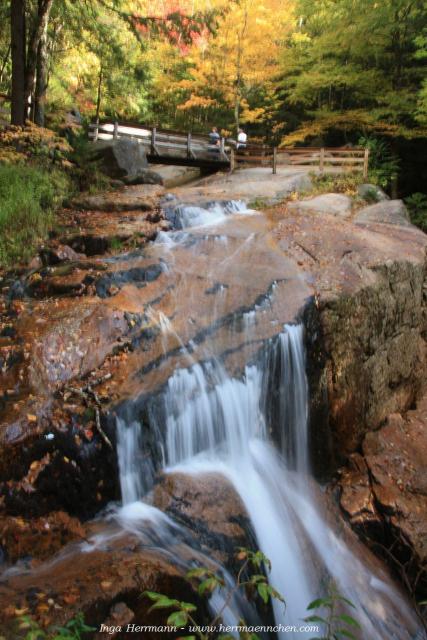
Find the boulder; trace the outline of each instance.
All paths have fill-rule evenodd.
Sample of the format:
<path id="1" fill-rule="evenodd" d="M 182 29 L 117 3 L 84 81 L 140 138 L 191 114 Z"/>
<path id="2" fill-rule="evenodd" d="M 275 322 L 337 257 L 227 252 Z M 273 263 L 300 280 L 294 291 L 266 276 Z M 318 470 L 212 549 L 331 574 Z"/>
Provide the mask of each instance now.
<path id="1" fill-rule="evenodd" d="M 211 473 L 192 476 L 181 473 L 172 473 L 161 476 L 153 490 L 153 504 L 180 523 L 195 533 L 202 546 L 230 568 L 234 567 L 236 547 L 256 547 L 255 537 L 251 527 L 250 521 L 242 501 L 229 481 L 223 475 Z"/>
<path id="2" fill-rule="evenodd" d="M 359 210 L 355 216 L 355 224 L 376 223 L 383 223 L 404 226 L 411 226 L 409 214 L 403 200 L 389 200 L 373 204 Z"/>
<path id="3" fill-rule="evenodd" d="M 136 176 L 148 166 L 145 148 L 137 140 L 127 139 L 119 139 L 108 141 L 99 141 L 94 144 L 94 160 L 98 161 L 102 166 L 103 171 L 111 178 L 120 179 L 126 176 Z"/>
<path id="4" fill-rule="evenodd" d="M 293 213 L 295 212 L 321 214 L 327 214 L 343 218 L 347 218 L 350 217 L 352 210 L 352 202 L 351 198 L 342 194 L 329 193 L 331 194 L 324 194 L 311 198 L 289 203 L 288 206 L 288 210 Z"/>
<path id="5" fill-rule="evenodd" d="M 365 200 L 369 202 L 378 202 L 390 200 L 389 196 L 377 185 L 369 184 L 362 184 L 358 186 L 357 191 L 358 196 Z"/>

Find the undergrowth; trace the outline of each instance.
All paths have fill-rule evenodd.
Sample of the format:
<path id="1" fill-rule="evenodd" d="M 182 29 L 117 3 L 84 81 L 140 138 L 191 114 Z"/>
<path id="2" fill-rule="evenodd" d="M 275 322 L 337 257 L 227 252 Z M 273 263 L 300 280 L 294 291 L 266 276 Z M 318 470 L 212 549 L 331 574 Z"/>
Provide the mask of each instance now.
<path id="1" fill-rule="evenodd" d="M 62 171 L 55 168 L 50 171 L 36 167 L 28 166 L 20 165 L 0 165 L 0 266 L 10 267 L 22 260 L 30 258 L 34 253 L 35 248 L 46 236 L 53 223 L 53 213 L 70 191 L 71 187 L 71 179 Z"/>
<path id="2" fill-rule="evenodd" d="M 311 175 L 312 187 L 309 194 L 313 195 L 327 193 L 339 193 L 351 196 L 357 196 L 357 187 L 365 182 L 361 173 L 335 174 L 326 174 L 320 175 L 312 173 Z"/>

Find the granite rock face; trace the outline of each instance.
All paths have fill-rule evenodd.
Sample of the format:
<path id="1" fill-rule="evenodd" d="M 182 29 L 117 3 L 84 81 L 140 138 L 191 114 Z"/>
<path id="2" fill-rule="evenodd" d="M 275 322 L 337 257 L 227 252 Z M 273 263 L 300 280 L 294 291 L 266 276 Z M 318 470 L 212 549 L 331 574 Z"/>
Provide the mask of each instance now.
<path id="1" fill-rule="evenodd" d="M 338 217 L 347 218 L 351 216 L 352 208 L 352 202 L 351 198 L 343 194 L 329 193 L 298 201 L 289 203 L 288 208 L 292 213 L 296 212 L 333 215 Z"/>
<path id="2" fill-rule="evenodd" d="M 202 546 L 229 567 L 233 567 L 235 560 L 235 552 L 237 547 L 256 547 L 255 539 L 247 513 L 240 498 L 230 483 L 220 474 L 206 474 L 195 476 L 190 476 L 180 473 L 163 475 L 156 484 L 153 491 L 153 504 L 180 523 L 195 533 Z"/>
<path id="3" fill-rule="evenodd" d="M 386 201 L 382 201 L 359 210 L 355 216 L 355 224 L 376 223 L 383 223 L 404 226 L 411 226 L 409 215 L 405 205 L 402 200 L 390 200 Z"/>
<path id="4" fill-rule="evenodd" d="M 126 176 L 135 176 L 148 167 L 145 148 L 135 140 L 121 138 L 116 140 L 107 141 L 99 141 L 94 144 L 94 158 L 102 163 L 103 171 L 112 178 L 120 179 Z"/>
<path id="5" fill-rule="evenodd" d="M 385 555 L 388 561 L 404 580 L 408 581 L 419 601 L 427 596 L 427 397 L 425 395 L 416 408 L 403 415 L 396 413 L 390 415 L 382 428 L 365 436 L 361 453 L 352 454 L 348 465 L 342 472 L 339 484 L 341 491 L 340 503 L 350 522 L 362 538 L 366 540 L 379 555 Z"/>
<path id="6" fill-rule="evenodd" d="M 359 446 L 366 432 L 378 427 L 390 413 L 407 409 L 411 406 L 421 391 L 427 374 L 426 353 L 426 330 L 425 265 L 391 261 L 376 269 L 376 282 L 362 289 L 351 296 L 341 296 L 335 299 L 325 300 L 321 310 L 321 321 L 327 358 L 327 384 L 329 400 L 330 423 L 336 455 L 342 460 Z"/>

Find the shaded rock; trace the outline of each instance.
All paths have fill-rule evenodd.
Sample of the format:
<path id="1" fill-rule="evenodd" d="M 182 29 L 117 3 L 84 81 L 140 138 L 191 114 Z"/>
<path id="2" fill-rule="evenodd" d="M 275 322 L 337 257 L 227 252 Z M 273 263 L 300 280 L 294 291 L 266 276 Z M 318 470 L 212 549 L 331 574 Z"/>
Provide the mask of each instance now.
<path id="1" fill-rule="evenodd" d="M 171 597 L 199 604 L 183 575 L 183 571 L 157 553 L 146 549 L 135 536 L 124 533 L 108 540 L 99 548 L 84 553 L 78 548 L 35 570 L 11 576 L 8 580 L 0 583 L 0 627 L 6 640 L 16 640 L 16 609 L 25 611 L 43 627 L 54 624 L 62 626 L 79 613 L 83 613 L 86 623 L 97 628 L 112 616 L 129 617 L 129 611 L 134 612 L 134 622 L 140 625 L 165 625 L 165 612 L 147 612 L 153 602 L 140 596 L 146 590 L 162 593 Z M 166 633 L 152 633 L 148 630 L 143 632 L 144 640 L 155 640 L 166 637 Z M 135 637 L 143 637 L 135 633 Z"/>
<path id="2" fill-rule="evenodd" d="M 369 184 L 360 184 L 357 189 L 357 194 L 362 198 L 367 201 L 376 202 L 386 201 L 390 200 L 389 196 L 377 185 Z"/>
<path id="3" fill-rule="evenodd" d="M 106 640 L 109 638 L 115 638 L 120 637 L 121 633 L 118 629 L 125 627 L 134 620 L 135 614 L 124 602 L 118 602 L 111 607 L 108 618 L 104 621 L 103 626 L 105 627 L 117 629 L 118 631 L 100 632 L 95 635 L 95 640 Z"/>
<path id="4" fill-rule="evenodd" d="M 250 521 L 242 501 L 229 481 L 223 476 L 219 474 L 204 474 L 193 476 L 186 475 L 182 473 L 174 473 L 161 476 L 155 485 L 153 492 L 153 504 L 195 533 L 201 544 L 211 552 L 221 561 L 225 561 L 226 565 L 230 567 L 234 566 L 236 548 L 240 546 L 245 547 L 255 547 L 255 540 Z"/>
<path id="5" fill-rule="evenodd" d="M 352 200 L 347 196 L 340 194 L 330 193 L 332 194 L 324 194 L 307 199 L 294 202 L 288 203 L 288 210 L 292 212 L 298 212 L 320 214 L 327 214 L 345 218 L 349 217 L 351 215 L 352 207 Z"/>
<path id="6" fill-rule="evenodd" d="M 160 185 L 154 184 L 148 184 L 144 185 L 139 185 L 118 191 L 113 191 L 95 195 L 83 195 L 77 198 L 72 201 L 72 206 L 82 210 L 109 212 L 142 211 L 149 211 L 155 208 L 157 203 L 157 199 L 163 194 L 164 190 Z"/>
<path id="7" fill-rule="evenodd" d="M 63 262 L 72 261 L 77 261 L 82 259 L 86 257 L 85 254 L 78 253 L 71 248 L 70 246 L 66 245 L 59 245 L 55 247 L 48 247 L 44 248 L 40 251 L 40 255 L 43 265 L 47 266 L 50 265 L 55 265 Z"/>
<path id="8" fill-rule="evenodd" d="M 411 226 L 409 214 L 403 200 L 390 200 L 377 203 L 364 208 L 357 212 L 354 220 L 356 224 L 373 223 L 384 223 L 403 226 Z"/>
<path id="9" fill-rule="evenodd" d="M 117 140 L 105 141 L 99 141 L 94 144 L 94 151 L 93 155 L 94 159 L 101 162 L 103 171 L 112 178 L 116 178 L 120 179 L 126 176 L 135 176 L 148 166 L 145 149 L 144 145 L 139 144 L 137 140 L 121 138 Z"/>
<path id="10" fill-rule="evenodd" d="M 162 176 L 155 172 L 146 168 L 145 170 L 141 170 L 135 175 L 125 176 L 122 181 L 127 185 L 131 186 L 132 185 L 147 184 L 156 185 L 163 185 L 163 180 Z"/>
<path id="11" fill-rule="evenodd" d="M 85 530 L 78 519 L 71 517 L 65 512 L 51 512 L 48 516 L 31 520 L 18 517 L 4 516 L 0 517 L 0 538 L 3 551 L 7 559 L 13 563 L 19 559 L 29 557 L 41 560 L 48 558 L 70 541 L 84 539 L 86 534 Z"/>
<path id="12" fill-rule="evenodd" d="M 419 402 L 417 409 L 409 411 L 404 418 L 399 414 L 391 414 L 382 428 L 377 431 L 368 433 L 363 441 L 363 456 L 355 453 L 340 480 L 341 494 L 340 504 L 350 518 L 350 522 L 379 555 L 383 555 L 404 581 L 410 584 L 418 599 L 424 599 L 427 593 L 427 467 L 425 462 L 427 458 L 427 395 Z"/>

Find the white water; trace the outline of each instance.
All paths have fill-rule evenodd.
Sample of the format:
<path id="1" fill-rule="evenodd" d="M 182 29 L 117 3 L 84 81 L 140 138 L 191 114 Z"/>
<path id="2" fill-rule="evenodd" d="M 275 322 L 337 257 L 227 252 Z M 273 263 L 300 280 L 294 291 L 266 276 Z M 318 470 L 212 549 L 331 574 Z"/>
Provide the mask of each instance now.
<path id="1" fill-rule="evenodd" d="M 246 507 L 260 548 L 272 562 L 271 583 L 286 598 L 286 612 L 277 601 L 274 607 L 276 622 L 300 627 L 308 602 L 323 595 L 331 583 L 357 606 L 355 614 L 364 629 L 359 640 L 409 640 L 415 638 L 416 625 L 411 611 L 385 575 L 375 574 L 347 548 L 344 542 L 326 523 L 312 488 L 314 482 L 310 476 L 308 437 L 308 389 L 305 371 L 303 326 L 288 325 L 268 346 L 258 362 L 247 366 L 241 379 L 230 377 L 213 353 L 210 360 L 203 363 L 192 361 L 192 355 L 187 352 L 189 368 L 176 370 L 169 379 L 162 398 L 163 410 L 151 415 L 151 428 L 164 433 L 164 467 L 166 471 L 183 471 L 188 474 L 221 472 L 231 481 Z M 142 476 L 140 426 L 136 421 L 128 425 L 118 421 L 118 451 L 123 501 L 128 514 L 128 527 L 133 511 L 132 503 L 143 497 L 148 488 Z M 275 420 L 280 433 L 280 451 L 271 443 L 271 390 L 277 392 Z M 242 319 L 248 338 L 256 331 L 256 314 L 263 311 L 259 308 Z M 284 634 L 290 640 L 311 638 L 314 634 L 297 631 Z M 176 333 L 171 322 L 159 321 L 159 327 L 165 336 Z M 138 515 L 149 522 L 152 517 L 161 525 L 156 510 Z M 189 212 L 193 223 L 201 219 Z M 394 621 L 394 612 L 399 612 L 399 621 Z"/>
<path id="2" fill-rule="evenodd" d="M 173 207 L 172 211 L 172 215 L 175 228 L 180 229 L 195 228 L 214 225 L 224 221 L 229 214 L 243 214 L 247 215 L 255 212 L 247 208 L 246 203 L 240 200 L 231 200 L 224 202 L 215 202 L 197 205 L 178 205 Z"/>

